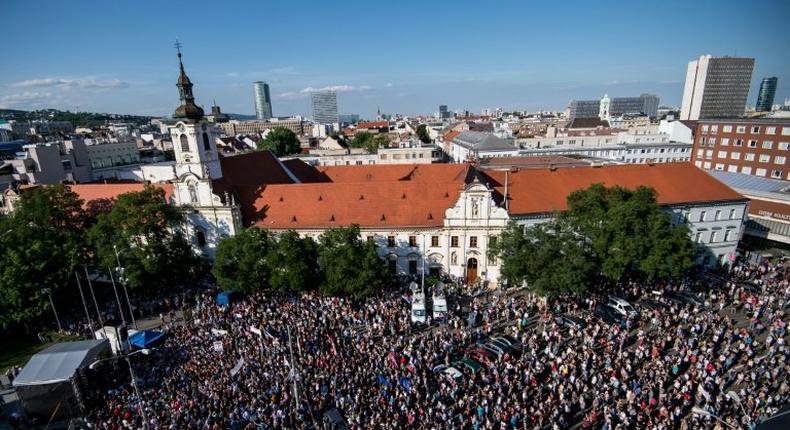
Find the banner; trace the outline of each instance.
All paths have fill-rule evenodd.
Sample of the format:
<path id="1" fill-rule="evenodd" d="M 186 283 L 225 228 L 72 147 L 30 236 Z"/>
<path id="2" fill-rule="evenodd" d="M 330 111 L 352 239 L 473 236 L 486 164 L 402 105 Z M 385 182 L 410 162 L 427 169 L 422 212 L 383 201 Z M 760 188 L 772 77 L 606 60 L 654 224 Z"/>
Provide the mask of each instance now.
<path id="1" fill-rule="evenodd" d="M 212 327 L 211 332 L 212 334 L 216 336 L 223 336 L 228 334 L 228 331 L 224 330 L 214 329 Z"/>
<path id="2" fill-rule="evenodd" d="M 244 357 L 240 358 L 236 365 L 232 368 L 230 372 L 231 376 L 235 376 L 241 369 L 244 364 Z"/>
<path id="3" fill-rule="evenodd" d="M 224 352 L 224 349 L 222 341 L 216 341 L 214 342 L 213 343 L 213 350 L 216 352 Z"/>
<path id="4" fill-rule="evenodd" d="M 262 337 L 262 331 L 254 326 L 250 326 L 250 332 L 251 332 L 257 335 Z"/>

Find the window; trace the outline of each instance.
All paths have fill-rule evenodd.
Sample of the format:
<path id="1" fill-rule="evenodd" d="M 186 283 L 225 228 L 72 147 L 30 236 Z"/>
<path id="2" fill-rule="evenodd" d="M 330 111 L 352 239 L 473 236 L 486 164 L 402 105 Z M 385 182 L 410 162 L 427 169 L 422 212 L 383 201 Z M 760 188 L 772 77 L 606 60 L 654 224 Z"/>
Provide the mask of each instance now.
<path id="1" fill-rule="evenodd" d="M 695 239 L 693 240 L 697 243 L 700 243 L 701 241 L 701 237 L 702 233 L 701 232 L 697 232 L 695 235 Z"/>
<path id="2" fill-rule="evenodd" d="M 702 222 L 706 220 L 706 210 L 705 212 L 704 210 L 700 212 L 699 221 Z"/>
<path id="3" fill-rule="evenodd" d="M 716 163 L 714 169 L 717 171 L 723 171 L 724 169 L 724 164 L 720 163 Z"/>
<path id="4" fill-rule="evenodd" d="M 766 127 L 765 134 L 770 135 L 772 135 L 776 134 L 776 127 L 774 126 L 770 127 Z"/>
<path id="5" fill-rule="evenodd" d="M 704 155 L 704 150 L 702 149 L 698 149 L 696 154 L 697 158 L 702 158 Z"/>
<path id="6" fill-rule="evenodd" d="M 741 134 L 746 132 L 746 127 L 744 126 L 737 126 L 736 131 L 737 133 L 741 133 Z"/>
<path id="7" fill-rule="evenodd" d="M 397 271 L 397 257 L 393 255 L 391 255 L 388 260 L 388 264 L 389 272 L 394 275 Z"/>
<path id="8" fill-rule="evenodd" d="M 201 248 L 205 247 L 206 243 L 206 238 L 205 233 L 201 230 L 198 229 L 196 232 L 196 240 L 198 247 L 202 247 Z"/>
<path id="9" fill-rule="evenodd" d="M 784 165 L 786 161 L 786 157 L 784 156 L 775 156 L 774 159 L 774 164 L 783 165 Z"/>
<path id="10" fill-rule="evenodd" d="M 730 125 L 724 125 L 722 131 L 726 133 L 731 133 L 732 131 L 732 126 Z"/>
<path id="11" fill-rule="evenodd" d="M 728 165 L 727 171 L 733 173 L 737 173 L 738 167 L 737 165 Z"/>
<path id="12" fill-rule="evenodd" d="M 721 210 L 716 210 L 715 213 L 715 220 L 720 220 L 721 212 Z"/>
<path id="13" fill-rule="evenodd" d="M 782 177 L 782 170 L 777 169 L 773 169 L 771 174 L 772 178 L 781 179 Z"/>
<path id="14" fill-rule="evenodd" d="M 755 134 L 760 132 L 760 127 L 758 126 L 754 126 L 751 128 L 751 132 Z"/>
<path id="15" fill-rule="evenodd" d="M 408 263 L 409 267 L 409 274 L 414 275 L 418 274 L 417 273 L 417 263 L 416 259 L 410 259 Z"/>
<path id="16" fill-rule="evenodd" d="M 739 160 L 740 158 L 741 153 L 739 152 L 734 152 L 730 153 L 730 158 L 734 160 Z"/>
<path id="17" fill-rule="evenodd" d="M 477 246 L 477 236 L 470 236 L 470 248 L 476 248 Z"/>
<path id="18" fill-rule="evenodd" d="M 779 142 L 778 147 L 779 150 L 788 150 L 789 147 L 790 149 L 790 142 Z"/>
<path id="19" fill-rule="evenodd" d="M 763 149 L 772 149 L 773 142 L 771 141 L 763 141 L 762 146 Z"/>
<path id="20" fill-rule="evenodd" d="M 439 236 L 432 236 L 431 239 L 431 247 L 438 247 L 439 245 Z"/>
<path id="21" fill-rule="evenodd" d="M 763 168 L 757 168 L 755 172 L 755 175 L 763 177 L 766 176 L 767 172 L 767 170 Z"/>
<path id="22" fill-rule="evenodd" d="M 181 134 L 180 139 L 180 143 L 181 151 L 184 152 L 189 152 L 190 150 L 188 140 L 185 134 Z"/>
<path id="23" fill-rule="evenodd" d="M 741 173 L 747 174 L 751 174 L 752 172 L 752 168 L 747 166 L 745 166 L 741 168 Z"/>
<path id="24" fill-rule="evenodd" d="M 395 240 L 395 236 L 388 236 L 387 239 L 387 246 L 390 247 L 395 247 L 396 245 Z"/>
<path id="25" fill-rule="evenodd" d="M 770 155 L 764 154 L 760 154 L 759 161 L 761 163 L 769 163 L 771 158 Z"/>
<path id="26" fill-rule="evenodd" d="M 204 149 L 205 151 L 209 151 L 211 150 L 211 146 L 209 140 L 208 134 L 207 133 L 203 133 L 202 136 Z"/>
<path id="27" fill-rule="evenodd" d="M 708 145 L 711 146 L 715 146 L 716 142 L 716 138 L 715 137 L 711 137 L 710 139 L 709 137 Z"/>
<path id="28" fill-rule="evenodd" d="M 750 140 L 748 143 L 748 147 L 751 148 L 756 148 L 757 146 L 757 141 L 755 140 Z"/>
<path id="29" fill-rule="evenodd" d="M 790 135 L 790 127 L 783 127 L 782 130 L 782 135 L 786 136 Z"/>
<path id="30" fill-rule="evenodd" d="M 729 215 L 729 219 L 735 219 L 736 209 L 731 209 Z"/>
<path id="31" fill-rule="evenodd" d="M 743 144 L 743 140 L 741 139 L 736 139 L 735 142 L 734 146 L 741 147 Z"/>
<path id="32" fill-rule="evenodd" d="M 706 159 L 712 159 L 713 155 L 713 150 L 706 150 Z"/>
<path id="33" fill-rule="evenodd" d="M 722 146 L 728 146 L 729 144 L 729 138 L 722 138 L 720 142 Z"/>
<path id="34" fill-rule="evenodd" d="M 711 163 L 709 162 L 704 162 L 703 167 L 705 169 L 710 169 L 711 167 Z"/>
<path id="35" fill-rule="evenodd" d="M 194 204 L 198 203 L 198 196 L 194 184 L 189 184 L 188 186 L 188 190 L 190 197 L 190 202 Z"/>
<path id="36" fill-rule="evenodd" d="M 718 158 L 727 158 L 728 154 L 727 151 L 718 151 Z"/>
<path id="37" fill-rule="evenodd" d="M 456 248 L 458 247 L 458 236 L 451 236 L 451 247 Z"/>
<path id="38" fill-rule="evenodd" d="M 718 132 L 718 125 L 711 125 L 710 130 L 711 133 L 714 134 Z"/>
<path id="39" fill-rule="evenodd" d="M 709 128 L 710 127 L 706 124 L 702 126 L 702 133 L 704 134 L 708 132 Z"/>
<path id="40" fill-rule="evenodd" d="M 408 239 L 409 247 L 416 247 L 417 245 L 416 240 L 416 236 L 409 236 Z"/>
<path id="41" fill-rule="evenodd" d="M 726 242 L 727 242 L 733 239 L 732 238 L 733 229 L 727 229 L 725 233 L 724 240 Z"/>
<path id="42" fill-rule="evenodd" d="M 714 243 L 717 242 L 718 238 L 718 231 L 711 231 L 709 244 L 710 243 Z"/>
<path id="43" fill-rule="evenodd" d="M 754 161 L 755 159 L 755 154 L 753 153 L 745 153 L 744 159 L 747 161 Z"/>

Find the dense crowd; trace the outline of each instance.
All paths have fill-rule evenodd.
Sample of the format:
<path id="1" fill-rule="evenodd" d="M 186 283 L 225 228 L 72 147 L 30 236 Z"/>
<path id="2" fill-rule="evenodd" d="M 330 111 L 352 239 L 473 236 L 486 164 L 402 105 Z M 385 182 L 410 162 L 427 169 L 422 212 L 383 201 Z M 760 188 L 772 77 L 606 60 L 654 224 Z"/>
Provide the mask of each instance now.
<path id="1" fill-rule="evenodd" d="M 150 429 L 230 429 L 323 428 L 323 412 L 337 406 L 353 429 L 564 429 L 576 425 L 586 429 L 642 429 L 709 428 L 719 425 L 713 416 L 744 429 L 769 416 L 789 401 L 785 311 L 790 299 L 790 271 L 781 266 L 764 265 L 756 268 L 737 267 L 722 283 L 696 281 L 663 286 L 655 293 L 639 285 L 625 285 L 621 295 L 638 302 L 639 296 L 648 295 L 662 306 L 644 307 L 640 318 L 624 327 L 604 322 L 591 312 L 601 297 L 546 302 L 525 294 L 488 294 L 453 304 L 448 322 L 429 329 L 411 327 L 408 302 L 395 290 L 360 302 L 309 293 L 296 297 L 258 293 L 224 307 L 216 304 L 213 294 L 205 293 L 190 302 L 187 321 L 167 324 L 168 339 L 149 356 L 136 355 L 132 358 L 140 383 L 142 401 Z M 93 429 L 144 429 L 138 403 L 129 384 L 109 389 L 87 419 Z M 484 359 L 480 371 L 465 370 L 461 379 L 433 370 L 458 358 L 474 342 L 502 332 L 521 342 L 524 353 Z M 703 305 L 691 305 L 667 300 L 664 294 L 680 288 L 702 290 Z M 552 317 L 560 312 L 577 315 L 587 323 L 582 329 L 563 326 Z M 468 327 L 466 312 L 479 312 L 481 325 Z M 692 412 L 694 405 L 712 416 Z"/>

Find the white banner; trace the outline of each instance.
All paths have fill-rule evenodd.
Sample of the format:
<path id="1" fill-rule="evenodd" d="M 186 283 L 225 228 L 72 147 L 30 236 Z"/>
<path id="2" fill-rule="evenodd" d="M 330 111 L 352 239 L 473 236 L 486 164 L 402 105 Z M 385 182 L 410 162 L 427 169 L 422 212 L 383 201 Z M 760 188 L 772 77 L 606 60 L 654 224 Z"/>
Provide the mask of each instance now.
<path id="1" fill-rule="evenodd" d="M 230 372 L 231 376 L 234 376 L 240 371 L 244 364 L 244 357 L 240 358 L 236 365 L 232 368 Z"/>
<path id="2" fill-rule="evenodd" d="M 224 349 L 222 341 L 217 341 L 213 342 L 213 347 L 214 351 L 219 352 L 224 352 Z"/>
<path id="3" fill-rule="evenodd" d="M 253 326 L 251 326 L 250 329 L 251 332 L 257 335 L 262 337 L 262 331 L 259 329 Z"/>
<path id="4" fill-rule="evenodd" d="M 225 330 L 213 329 L 212 327 L 211 332 L 212 334 L 216 336 L 223 336 L 227 335 L 228 332 Z"/>

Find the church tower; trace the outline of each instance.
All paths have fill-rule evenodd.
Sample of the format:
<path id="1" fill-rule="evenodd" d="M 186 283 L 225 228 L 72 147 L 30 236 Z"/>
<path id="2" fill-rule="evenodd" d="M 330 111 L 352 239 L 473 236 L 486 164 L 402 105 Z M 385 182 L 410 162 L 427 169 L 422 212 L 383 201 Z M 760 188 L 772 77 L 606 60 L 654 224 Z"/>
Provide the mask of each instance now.
<path id="1" fill-rule="evenodd" d="M 176 176 L 180 179 L 185 175 L 191 174 L 202 180 L 220 179 L 222 175 L 213 127 L 204 117 L 204 110 L 195 104 L 195 100 L 192 90 L 193 85 L 185 72 L 179 42 L 177 44 L 180 72 L 177 83 L 181 105 L 174 112 L 173 117 L 177 122 L 175 126 L 171 131 L 176 161 Z"/>
<path id="2" fill-rule="evenodd" d="M 170 130 L 175 156 L 174 205 L 185 208 L 186 232 L 196 253 L 212 260 L 217 245 L 224 237 L 233 236 L 239 231 L 242 225 L 240 209 L 233 196 L 227 193 L 222 197 L 214 193 L 213 182 L 222 178 L 220 159 L 216 148 L 214 127 L 204 116 L 204 110 L 196 105 L 192 89 L 193 85 L 185 72 L 180 51 L 180 44 L 176 42 L 180 71 L 176 86 L 179 90 L 180 104 L 172 116 L 177 121 Z"/>

